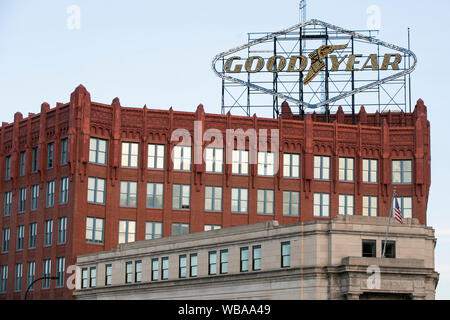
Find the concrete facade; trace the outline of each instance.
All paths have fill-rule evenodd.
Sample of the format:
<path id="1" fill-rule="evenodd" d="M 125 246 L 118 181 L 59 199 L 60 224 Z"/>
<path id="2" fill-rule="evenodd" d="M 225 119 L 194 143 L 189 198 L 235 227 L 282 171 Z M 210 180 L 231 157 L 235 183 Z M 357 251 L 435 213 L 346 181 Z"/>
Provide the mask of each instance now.
<path id="1" fill-rule="evenodd" d="M 96 287 L 89 287 L 81 288 L 81 278 L 77 278 L 77 289 L 74 293 L 75 299 L 363 299 L 434 299 L 439 275 L 434 270 L 434 249 L 436 241 L 433 229 L 419 224 L 416 219 L 407 219 L 405 224 L 392 223 L 388 240 L 395 241 L 395 258 L 382 258 L 382 242 L 385 238 L 387 218 L 370 217 L 338 216 L 331 221 L 320 221 L 281 226 L 275 221 L 211 231 L 144 241 L 120 245 L 117 249 L 78 257 L 76 265 L 82 269 L 96 268 Z M 192 252 L 198 255 L 198 276 L 179 278 L 179 255 L 187 255 L 189 271 L 189 256 Z M 220 250 L 228 249 L 228 274 L 221 274 L 218 267 L 216 275 L 208 275 L 209 262 L 208 255 L 212 250 L 217 252 L 217 266 L 220 266 Z M 168 280 L 152 280 L 152 258 L 161 261 L 162 257 L 169 257 Z M 376 257 L 362 257 L 362 240 L 376 240 Z M 252 271 L 252 246 L 261 246 L 261 270 Z M 290 266 L 281 267 L 281 243 L 290 242 Z M 240 250 L 244 247 L 249 247 L 249 271 L 241 272 Z M 125 283 L 125 262 L 133 262 L 133 282 Z M 135 261 L 142 261 L 142 280 L 135 283 Z M 110 285 L 105 285 L 105 264 L 112 264 L 112 280 Z M 371 273 L 377 270 L 381 273 Z"/>

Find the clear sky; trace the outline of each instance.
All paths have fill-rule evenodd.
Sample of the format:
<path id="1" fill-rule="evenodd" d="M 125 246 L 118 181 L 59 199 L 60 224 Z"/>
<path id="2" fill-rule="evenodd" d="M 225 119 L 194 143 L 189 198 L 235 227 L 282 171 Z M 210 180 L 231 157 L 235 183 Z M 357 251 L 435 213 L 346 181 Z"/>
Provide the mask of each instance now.
<path id="1" fill-rule="evenodd" d="M 216 54 L 247 42 L 247 32 L 277 31 L 299 23 L 298 0 L 235 0 L 219 1 L 213 0 L 167 1 L 61 0 L 0 0 L 0 121 L 12 122 L 15 111 L 36 113 L 40 111 L 40 104 L 46 100 L 53 108 L 56 102 L 68 102 L 72 91 L 81 83 L 88 89 L 94 102 L 111 103 L 114 97 L 119 97 L 123 106 L 136 107 L 148 106 L 161 109 L 194 110 L 198 104 L 203 103 L 206 112 L 220 113 L 221 83 L 210 69 L 211 60 Z M 316 18 L 349 29 L 366 29 L 369 16 L 366 9 L 375 4 L 380 10 L 380 40 L 407 47 L 407 28 L 411 27 L 412 48 L 419 60 L 417 69 L 413 74 L 413 101 L 422 98 L 427 106 L 432 134 L 432 185 L 428 208 L 428 223 L 436 229 L 438 241 L 436 248 L 436 269 L 441 274 L 436 298 L 450 300 L 450 223 L 446 189 L 450 180 L 448 160 L 450 156 L 449 126 L 446 122 L 447 115 L 448 73 L 445 68 L 448 63 L 450 48 L 447 23 L 450 10 L 450 0 L 421 1 L 401 0 L 351 0 L 307 0 L 307 19 Z M 71 29 L 77 22 L 71 19 L 75 11 L 67 11 L 73 4 L 80 9 L 80 29 Z"/>

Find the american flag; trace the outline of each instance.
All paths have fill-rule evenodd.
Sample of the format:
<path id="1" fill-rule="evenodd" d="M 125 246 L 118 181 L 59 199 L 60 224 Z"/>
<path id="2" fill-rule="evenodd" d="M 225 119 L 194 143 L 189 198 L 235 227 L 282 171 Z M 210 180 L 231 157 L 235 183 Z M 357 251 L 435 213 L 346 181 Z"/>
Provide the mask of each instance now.
<path id="1" fill-rule="evenodd" d="M 395 216 L 396 221 L 397 221 L 402 224 L 403 224 L 403 218 L 402 213 L 399 206 L 397 198 L 395 198 L 395 206 L 394 210 Z"/>

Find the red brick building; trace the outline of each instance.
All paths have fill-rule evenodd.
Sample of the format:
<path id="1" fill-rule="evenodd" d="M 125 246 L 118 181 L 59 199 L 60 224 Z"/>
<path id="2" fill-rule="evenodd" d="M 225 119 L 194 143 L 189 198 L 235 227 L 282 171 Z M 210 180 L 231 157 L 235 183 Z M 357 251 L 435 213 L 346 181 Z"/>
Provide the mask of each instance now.
<path id="1" fill-rule="evenodd" d="M 306 114 L 302 120 L 292 114 L 288 105 L 284 103 L 280 120 L 204 113 L 202 105 L 194 112 L 121 107 L 117 97 L 110 105 L 92 102 L 86 89 L 80 85 L 71 95 L 70 102 L 51 109 L 47 103 L 42 104 L 40 113 L 24 117 L 17 112 L 12 123 L 3 122 L 0 133 L 0 201 L 1 207 L 0 299 L 23 299 L 28 282 L 45 274 L 59 276 L 60 280 L 37 282 L 28 297 L 34 299 L 71 299 L 71 291 L 65 288 L 68 266 L 74 264 L 78 255 L 115 248 L 119 241 L 135 241 L 182 232 L 197 232 L 213 228 L 256 223 L 276 219 L 282 224 L 333 218 L 338 214 L 371 215 L 388 216 L 394 186 L 406 218 L 413 217 L 425 225 L 430 179 L 430 127 L 424 102 L 419 100 L 413 113 L 383 113 L 367 114 L 363 107 L 354 119 L 340 110 L 332 115 Z M 177 160 L 172 161 L 170 156 L 177 143 L 170 141 L 172 133 L 177 128 L 187 129 L 194 137 L 194 121 L 201 121 L 204 133 L 207 129 L 218 129 L 226 136 L 225 129 L 278 129 L 280 134 L 279 155 L 280 171 L 260 173 L 270 169 L 272 158 L 261 155 L 261 164 L 245 164 L 249 154 L 233 153 L 237 160 L 233 166 L 223 151 L 211 151 L 214 156 L 209 164 L 192 164 L 193 150 L 180 148 L 174 153 Z"/>

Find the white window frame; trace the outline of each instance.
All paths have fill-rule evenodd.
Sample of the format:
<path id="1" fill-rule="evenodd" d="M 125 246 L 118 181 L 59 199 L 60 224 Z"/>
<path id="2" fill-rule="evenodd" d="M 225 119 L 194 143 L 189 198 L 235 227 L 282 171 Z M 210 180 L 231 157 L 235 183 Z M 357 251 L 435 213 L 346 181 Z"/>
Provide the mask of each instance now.
<path id="1" fill-rule="evenodd" d="M 354 158 L 343 157 L 339 157 L 339 181 L 344 182 L 354 182 Z"/>
<path id="2" fill-rule="evenodd" d="M 222 187 L 218 186 L 205 186 L 205 211 L 212 212 L 221 212 L 222 210 L 222 204 L 223 194 Z"/>
<path id="3" fill-rule="evenodd" d="M 101 218 L 91 217 L 87 217 L 86 220 L 86 234 L 85 239 L 87 243 L 96 244 L 103 244 L 104 242 L 104 237 L 105 219 Z M 91 228 L 88 228 L 89 224 L 93 224 Z M 101 235 L 101 239 L 98 239 L 98 235 Z M 89 238 L 89 233 L 91 233 L 91 235 Z M 89 223 L 90 220 L 93 223 Z"/>
<path id="4" fill-rule="evenodd" d="M 412 184 L 412 160 L 406 159 L 404 160 L 392 160 L 392 184 L 398 184 L 396 185 L 407 184 Z M 396 163 L 399 163 L 399 170 L 396 170 Z M 407 167 L 406 164 L 409 163 L 409 169 L 411 170 L 407 170 L 408 165 Z"/>
<path id="5" fill-rule="evenodd" d="M 93 164 L 104 165 L 108 164 L 107 163 L 108 145 L 108 140 L 103 139 L 94 137 L 90 137 L 89 154 L 89 162 Z M 104 161 L 100 161 L 100 155 L 103 155 L 104 159 Z M 102 150 L 103 148 L 103 144 L 104 146 L 104 150 Z"/>
<path id="6" fill-rule="evenodd" d="M 363 206 L 362 204 L 363 212 L 363 216 L 378 216 L 378 197 L 376 196 L 363 196 Z M 373 210 L 375 210 L 375 214 L 373 214 Z"/>
<path id="7" fill-rule="evenodd" d="M 355 208 L 354 201 L 354 195 L 348 194 L 340 194 L 339 197 L 339 208 L 338 210 L 340 215 L 354 215 L 354 206 Z"/>
<path id="8" fill-rule="evenodd" d="M 232 193 L 231 200 L 231 212 L 234 213 L 238 213 L 247 214 L 248 212 L 248 206 L 249 192 L 247 188 L 232 188 L 231 193 Z M 234 201 L 237 205 L 237 210 L 233 210 L 233 205 Z"/>
<path id="9" fill-rule="evenodd" d="M 87 202 L 93 204 L 98 204 L 103 205 L 105 204 L 106 188 L 106 179 L 95 177 L 88 177 L 87 196 Z M 103 200 L 104 201 L 99 201 L 98 199 L 100 195 L 102 196 Z M 102 185 L 103 190 L 100 189 L 101 185 Z M 93 183 L 93 190 L 91 187 Z M 101 182 L 100 184 L 98 183 Z M 91 198 L 92 200 L 89 199 Z"/>
<path id="10" fill-rule="evenodd" d="M 191 146 L 180 146 L 178 145 L 173 147 L 173 167 L 174 171 L 191 171 L 191 160 L 192 150 Z"/>
<path id="11" fill-rule="evenodd" d="M 146 208 L 158 209 L 162 209 L 164 205 L 164 184 L 162 183 L 156 183 L 150 182 L 152 183 L 147 183 L 146 204 Z M 160 205 L 158 205 L 158 199 L 160 199 Z"/>
<path id="12" fill-rule="evenodd" d="M 135 142 L 122 142 L 121 166 L 121 167 L 128 168 L 138 168 L 139 164 L 139 143 Z M 135 160 L 135 165 L 134 163 Z"/>
<path id="13" fill-rule="evenodd" d="M 258 189 L 257 192 L 257 214 L 264 215 L 272 215 L 274 214 L 274 210 L 275 200 L 274 190 L 262 189 Z"/>
<path id="14" fill-rule="evenodd" d="M 413 198 L 411 197 L 396 197 L 402 214 L 402 217 L 406 219 L 407 218 L 412 218 L 413 216 Z M 394 212 L 394 208 L 393 207 L 392 215 L 395 216 Z"/>
<path id="15" fill-rule="evenodd" d="M 148 144 L 148 159 L 147 168 L 149 169 L 156 170 L 160 170 L 164 169 L 165 159 L 165 145 L 155 144 Z"/>
<path id="16" fill-rule="evenodd" d="M 331 195 L 327 193 L 314 193 L 314 217 L 323 218 L 329 218 L 330 216 L 330 199 Z"/>
<path id="17" fill-rule="evenodd" d="M 161 238 L 163 233 L 163 223 L 161 222 L 146 222 L 145 235 L 145 240 Z"/>
<path id="18" fill-rule="evenodd" d="M 191 206 L 190 205 L 190 185 L 176 184 L 174 184 L 173 187 L 172 205 L 172 209 L 177 210 L 190 210 Z"/>
<path id="19" fill-rule="evenodd" d="M 331 162 L 331 156 L 317 155 L 315 156 L 314 157 L 314 179 L 317 180 L 330 180 Z"/>
<path id="20" fill-rule="evenodd" d="M 60 179 L 60 204 L 66 204 L 68 201 L 69 181 L 69 179 L 68 177 L 64 177 Z"/>
<path id="21" fill-rule="evenodd" d="M 205 171 L 208 173 L 222 173 L 223 171 L 223 149 L 221 148 L 206 148 L 205 151 Z"/>
<path id="22" fill-rule="evenodd" d="M 283 215 L 286 216 L 300 216 L 300 196 L 301 196 L 299 191 L 283 191 Z M 293 197 L 294 194 L 296 194 L 298 198 L 298 202 L 294 204 Z M 297 206 L 297 210 L 293 210 L 295 204 Z"/>
<path id="23" fill-rule="evenodd" d="M 296 154 L 284 153 L 283 156 L 283 177 L 285 178 L 296 179 L 300 178 L 300 154 Z"/>
<path id="24" fill-rule="evenodd" d="M 363 174 L 362 179 L 363 183 L 371 183 L 375 184 L 378 183 L 378 159 L 363 159 L 363 166 L 362 170 Z"/>
<path id="25" fill-rule="evenodd" d="M 132 220 L 120 220 L 119 223 L 119 238 L 118 242 L 119 244 L 126 243 L 131 243 L 136 241 L 136 221 Z M 123 238 L 123 240 L 120 239 Z"/>
<path id="26" fill-rule="evenodd" d="M 258 176 L 270 176 L 270 177 L 275 175 L 274 169 L 275 165 L 275 153 L 273 152 L 263 152 L 259 151 L 258 154 Z"/>
<path id="27" fill-rule="evenodd" d="M 138 182 L 134 181 L 120 181 L 120 207 L 137 207 Z M 135 192 L 132 191 L 133 187 L 135 190 Z M 125 199 L 123 198 L 125 195 Z"/>
<path id="28" fill-rule="evenodd" d="M 233 150 L 232 153 L 232 174 L 235 175 L 248 175 L 249 173 L 249 151 L 245 150 Z"/>

